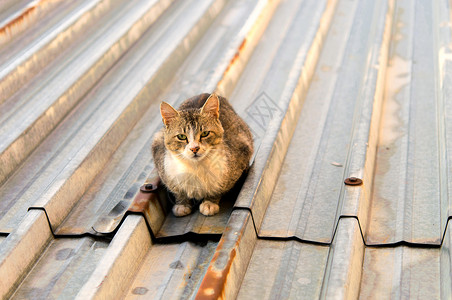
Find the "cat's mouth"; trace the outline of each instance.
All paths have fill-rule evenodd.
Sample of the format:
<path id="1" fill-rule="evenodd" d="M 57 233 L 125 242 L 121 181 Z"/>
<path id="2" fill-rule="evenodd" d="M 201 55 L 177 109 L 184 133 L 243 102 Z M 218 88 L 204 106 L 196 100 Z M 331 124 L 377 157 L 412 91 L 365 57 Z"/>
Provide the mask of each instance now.
<path id="1" fill-rule="evenodd" d="M 191 159 L 194 161 L 198 161 L 202 159 L 203 157 L 204 159 L 204 155 L 198 153 L 194 153 L 190 156 L 190 160 Z"/>
<path id="2" fill-rule="evenodd" d="M 183 152 L 183 156 L 186 160 L 194 162 L 198 162 L 205 158 L 206 154 L 207 153 L 200 153 L 198 152 L 194 153 L 190 151 L 189 153 L 185 152 L 184 154 Z"/>

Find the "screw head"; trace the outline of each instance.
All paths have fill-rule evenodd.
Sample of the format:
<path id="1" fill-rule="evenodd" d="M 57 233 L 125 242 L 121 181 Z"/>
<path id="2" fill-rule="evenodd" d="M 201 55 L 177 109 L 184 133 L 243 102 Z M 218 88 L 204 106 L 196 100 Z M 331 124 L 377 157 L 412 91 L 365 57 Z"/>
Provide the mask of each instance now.
<path id="1" fill-rule="evenodd" d="M 360 178 L 352 177 L 348 177 L 350 178 L 345 179 L 344 183 L 347 185 L 360 185 L 362 184 L 362 180 Z"/>
<path id="2" fill-rule="evenodd" d="M 142 185 L 140 188 L 141 191 L 147 193 L 154 191 L 156 188 L 153 184 L 149 183 Z"/>

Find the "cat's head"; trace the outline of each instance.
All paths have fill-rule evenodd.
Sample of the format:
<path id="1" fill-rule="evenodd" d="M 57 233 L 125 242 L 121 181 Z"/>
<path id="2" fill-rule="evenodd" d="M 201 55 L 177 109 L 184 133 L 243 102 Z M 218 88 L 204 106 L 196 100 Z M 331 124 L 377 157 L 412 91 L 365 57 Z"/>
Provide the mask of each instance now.
<path id="1" fill-rule="evenodd" d="M 219 107 L 220 103 L 217 95 L 212 94 L 201 108 L 195 108 L 179 110 L 174 109 L 169 103 L 162 102 L 160 108 L 162 119 L 165 126 L 164 135 L 165 147 L 180 158 L 194 162 L 202 160 L 204 158 L 223 141 L 223 135 L 224 131 L 219 118 Z"/>

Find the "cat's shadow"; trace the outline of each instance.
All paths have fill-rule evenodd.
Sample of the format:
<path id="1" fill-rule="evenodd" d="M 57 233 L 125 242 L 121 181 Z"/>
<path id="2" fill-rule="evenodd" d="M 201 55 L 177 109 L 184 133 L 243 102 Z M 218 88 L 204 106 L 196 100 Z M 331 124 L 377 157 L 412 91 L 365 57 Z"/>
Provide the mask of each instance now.
<path id="1" fill-rule="evenodd" d="M 200 235 L 204 236 L 221 235 L 226 227 L 230 216 L 234 208 L 235 203 L 247 176 L 248 172 L 244 172 L 232 189 L 222 196 L 220 203 L 220 209 L 219 213 L 213 216 L 206 216 L 200 213 L 199 210 L 200 201 L 193 200 L 193 212 L 187 216 L 179 217 L 174 216 L 171 209 L 175 202 L 175 196 L 163 185 L 160 187 L 164 190 L 162 202 L 166 216 L 162 226 L 156 236 L 159 239 L 165 239 L 178 237 L 186 235 Z"/>

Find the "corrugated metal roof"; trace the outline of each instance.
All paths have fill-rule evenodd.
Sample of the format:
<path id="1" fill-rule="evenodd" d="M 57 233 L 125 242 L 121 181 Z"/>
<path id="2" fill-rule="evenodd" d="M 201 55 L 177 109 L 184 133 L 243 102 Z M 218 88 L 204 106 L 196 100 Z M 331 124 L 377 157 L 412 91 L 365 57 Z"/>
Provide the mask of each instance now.
<path id="1" fill-rule="evenodd" d="M 390 59 L 388 65 L 385 100 L 380 128 L 380 137 L 377 147 L 374 187 L 372 192 L 371 213 L 367 238 L 368 242 L 373 244 L 404 241 L 415 243 L 440 243 L 447 218 L 447 186 L 446 161 L 444 143 L 446 137 L 443 128 L 445 95 L 441 95 L 442 85 L 451 83 L 444 82 L 441 74 L 442 54 L 450 44 L 450 28 L 445 27 L 445 22 L 450 22 L 450 16 L 440 14 L 446 7 L 442 7 L 441 2 L 426 3 L 415 1 L 398 6 L 395 12 L 395 20 Z"/>
<path id="2" fill-rule="evenodd" d="M 346 178 L 352 176 L 363 178 L 363 162 L 373 101 L 376 93 L 380 93 L 382 85 L 377 83 L 378 76 L 384 71 L 384 67 L 379 67 L 384 61 L 387 50 L 387 34 L 385 37 L 385 25 L 388 3 L 383 1 L 375 1 L 371 3 L 364 1 L 343 1 L 338 4 L 331 28 L 340 30 L 330 32 L 325 41 L 310 88 L 284 162 L 259 232 L 259 236 L 280 237 L 296 237 L 302 240 L 326 243 L 330 243 L 339 217 L 347 213 L 344 208 L 348 190 L 355 191 L 356 187 L 346 188 L 343 183 Z M 355 166 L 360 155 L 361 165 Z M 359 201 L 354 196 L 350 201 Z"/>
<path id="3" fill-rule="evenodd" d="M 451 18 L 449 1 L 245 0 L 180 1 L 162 0 L 30 1 L 2 1 L 0 9 L 0 296 L 21 299 L 75 298 L 216 299 L 315 299 L 450 298 L 452 288 L 449 222 L 451 201 L 452 103 L 450 99 Z M 256 150 L 249 173 L 231 194 L 222 200 L 222 212 L 213 218 L 196 213 L 181 219 L 170 214 L 171 201 L 158 181 L 150 152 L 151 137 L 162 126 L 158 106 L 162 99 L 176 106 L 190 96 L 213 90 L 227 98 L 252 129 Z M 354 176 L 359 185 L 347 185 Z"/>

